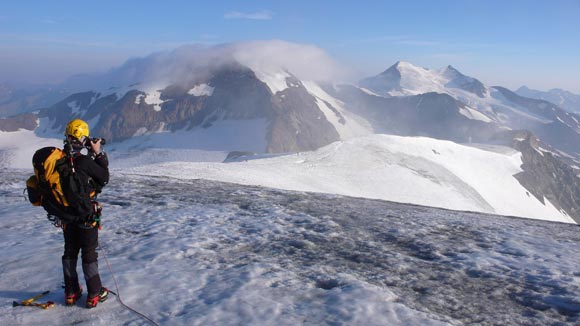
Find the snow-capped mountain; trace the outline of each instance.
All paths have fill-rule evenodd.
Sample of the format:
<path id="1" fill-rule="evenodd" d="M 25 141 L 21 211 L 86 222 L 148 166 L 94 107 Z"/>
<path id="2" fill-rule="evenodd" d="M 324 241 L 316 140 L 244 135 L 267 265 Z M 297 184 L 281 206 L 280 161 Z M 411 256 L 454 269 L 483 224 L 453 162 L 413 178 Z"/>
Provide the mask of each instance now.
<path id="1" fill-rule="evenodd" d="M 456 89 L 466 91 L 481 97 L 489 93 L 488 89 L 478 80 L 464 75 L 450 65 L 444 69 L 438 70 L 432 70 L 425 68 L 416 66 L 407 62 L 399 61 L 379 75 L 372 77 L 366 78 L 360 81 L 360 86 L 380 95 L 391 96 L 400 96 L 421 94 L 430 92 L 447 93 L 447 89 Z"/>
<path id="2" fill-rule="evenodd" d="M 556 88 L 546 91 L 542 91 L 531 89 L 525 86 L 522 86 L 515 91 L 518 95 L 530 98 L 538 99 L 547 101 L 553 103 L 566 110 L 573 113 L 580 114 L 580 95 L 561 89 Z"/>
<path id="3" fill-rule="evenodd" d="M 211 50 L 203 56 L 197 54 L 198 48 L 181 48 L 171 53 L 156 54 L 144 59 L 135 59 L 99 78 L 76 77 L 77 87 L 93 87 L 93 89 L 74 94 L 37 114 L 38 122 L 36 133 L 46 136 L 59 135 L 67 121 L 74 116 L 89 121 L 95 133 L 113 143 L 138 138 L 143 148 L 156 143 L 158 138 L 166 138 L 168 133 L 180 133 L 175 139 L 175 147 L 229 151 L 284 152 L 312 150 L 339 140 L 374 133 L 426 136 L 463 142 L 484 141 L 501 129 L 529 129 L 563 155 L 578 158 L 580 151 L 580 117 L 571 114 L 548 102 L 524 98 L 504 88 L 486 86 L 476 79 L 463 74 L 451 66 L 438 70 L 430 70 L 399 61 L 380 75 L 362 80 L 359 87 L 343 84 L 322 83 L 299 78 L 279 63 L 265 64 L 250 60 L 234 47 L 218 56 Z M 0 119 L 0 130 L 7 131 L 22 128 L 30 130 L 36 120 L 34 116 Z M 203 60 L 184 60 L 189 56 Z M 219 143 L 211 141 L 221 134 Z"/>
<path id="4" fill-rule="evenodd" d="M 486 86 L 476 79 L 462 74 L 456 69 L 450 66 L 440 70 L 432 70 L 415 66 L 406 62 L 398 62 L 379 75 L 361 80 L 360 86 L 368 91 L 366 97 L 375 95 L 387 98 L 407 96 L 433 92 L 449 95 L 464 105 L 463 110 L 453 110 L 473 119 L 488 122 L 498 128 L 517 130 L 523 129 L 533 131 L 556 150 L 561 150 L 562 155 L 574 157 L 580 160 L 580 116 L 567 112 L 551 102 L 522 97 L 505 88 L 496 86 L 492 87 Z M 467 114 L 477 112 L 475 115 Z"/>
<path id="5" fill-rule="evenodd" d="M 178 161 L 222 161 L 230 152 L 245 153 L 292 153 L 316 150 L 336 142 L 379 133 L 406 136 L 421 136 L 463 143 L 489 143 L 516 147 L 517 130 L 527 129 L 538 135 L 541 141 L 533 144 L 530 151 L 541 154 L 525 157 L 523 176 L 518 179 L 537 201 L 577 220 L 580 210 L 580 203 L 576 199 L 580 185 L 569 180 L 570 187 L 557 187 L 558 183 L 573 173 L 570 167 L 554 164 L 545 150 L 576 160 L 580 154 L 580 119 L 548 102 L 526 98 L 500 87 L 489 87 L 449 66 L 440 70 L 430 70 L 400 61 L 378 76 L 361 80 L 361 86 L 309 79 L 323 73 L 324 69 L 314 73 L 308 69 L 270 58 L 277 58 L 267 44 L 252 44 L 249 48 L 232 45 L 208 48 L 186 47 L 167 53 L 154 54 L 146 58 L 134 59 L 104 75 L 95 77 L 77 76 L 68 83 L 84 89 L 47 108 L 29 114 L 0 119 L 0 161 L 3 166 L 18 167 L 27 165 L 35 144 L 51 139 L 58 145 L 65 125 L 71 118 L 82 118 L 91 124 L 91 135 L 106 138 L 113 158 L 140 165 L 147 159 L 148 163 Z M 312 67 L 324 67 L 327 60 L 314 50 L 309 57 L 321 57 Z M 485 212 L 493 212 L 495 208 L 479 208 Z M 284 52 L 293 51 L 292 47 L 285 47 Z M 525 137 L 530 144 L 533 136 Z"/>
<path id="6" fill-rule="evenodd" d="M 371 133 L 356 121 L 349 119 L 349 114 L 340 107 L 313 81 L 301 80 L 280 65 L 261 65 L 244 58 L 244 51 L 229 48 L 219 59 L 202 67 L 200 62 L 183 59 L 185 49 L 180 49 L 170 54 L 160 54 L 141 60 L 131 60 L 121 67 L 94 80 L 79 77 L 74 80 L 79 85 L 86 85 L 95 89 L 74 94 L 48 108 L 24 117 L 3 119 L 4 125 L 31 130 L 30 125 L 37 120 L 36 133 L 45 136 L 60 135 L 66 123 L 72 118 L 81 118 L 89 122 L 95 135 L 106 138 L 113 144 L 141 136 L 142 147 L 175 131 L 181 133 L 182 139 L 175 139 L 184 148 L 193 148 L 230 151 L 237 150 L 263 152 L 286 152 L 312 150 L 341 139 L 341 135 L 364 134 Z M 103 81 L 120 86 L 103 88 Z M 220 135 L 221 141 L 215 141 L 216 135 Z M 176 66 L 175 61 L 182 61 L 182 65 Z M 166 71 L 162 68 L 171 62 Z"/>

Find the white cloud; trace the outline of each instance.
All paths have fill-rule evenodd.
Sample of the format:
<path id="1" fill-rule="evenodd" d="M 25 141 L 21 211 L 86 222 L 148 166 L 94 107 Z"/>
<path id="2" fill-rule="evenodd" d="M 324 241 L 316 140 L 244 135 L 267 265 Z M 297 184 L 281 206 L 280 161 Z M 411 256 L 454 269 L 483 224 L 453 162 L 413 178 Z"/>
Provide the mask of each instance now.
<path id="1" fill-rule="evenodd" d="M 260 70 L 272 70 L 278 68 L 284 69 L 304 80 L 323 81 L 337 81 L 349 79 L 351 72 L 338 62 L 332 58 L 322 49 L 316 46 L 311 45 L 294 43 L 278 40 L 271 40 L 267 41 L 258 41 L 244 42 L 232 44 L 233 52 L 233 56 L 235 60 L 253 69 Z"/>
<path id="2" fill-rule="evenodd" d="M 224 66 L 235 64 L 240 64 L 260 73 L 276 73 L 282 71 L 287 71 L 302 80 L 336 82 L 350 80 L 350 71 L 332 58 L 321 48 L 311 45 L 292 43 L 279 40 L 269 40 L 210 45 L 198 44 L 184 45 L 174 50 L 154 53 L 145 57 L 138 57 L 130 59 L 120 66 L 112 69 L 106 73 L 76 78 L 68 82 L 66 86 L 72 89 L 84 90 L 89 89 L 97 89 L 103 86 L 125 86 L 137 83 L 149 83 L 153 81 L 160 85 L 175 83 L 191 84 L 193 82 L 201 82 L 210 74 Z"/>
<path id="3" fill-rule="evenodd" d="M 232 11 L 225 14 L 223 18 L 230 19 L 240 19 L 261 20 L 271 20 L 273 15 L 272 11 L 266 10 L 262 10 L 250 13 L 245 13 L 236 11 Z"/>

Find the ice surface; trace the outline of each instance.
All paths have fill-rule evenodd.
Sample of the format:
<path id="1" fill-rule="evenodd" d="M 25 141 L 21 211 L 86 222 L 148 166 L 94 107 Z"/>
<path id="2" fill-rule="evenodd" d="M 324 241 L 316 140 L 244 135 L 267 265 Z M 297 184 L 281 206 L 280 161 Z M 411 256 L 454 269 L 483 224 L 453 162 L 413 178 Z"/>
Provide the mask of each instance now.
<path id="1" fill-rule="evenodd" d="M 578 325 L 580 316 L 580 232 L 575 225 L 452 211 L 373 200 L 277 190 L 199 180 L 181 180 L 114 173 L 99 200 L 104 204 L 103 229 L 100 234 L 100 272 L 105 285 L 116 291 L 104 258 L 105 254 L 116 277 L 123 301 L 163 325 L 551 325 Z M 30 206 L 22 197 L 22 189 L 27 173 L 2 169 L 0 176 L 0 237 L 3 249 L 0 253 L 0 325 L 146 325 L 143 319 L 121 307 L 115 295 L 92 310 L 63 306 L 61 257 L 62 253 L 62 231 L 49 225 L 41 208 Z M 52 290 L 44 300 L 56 301 L 57 307 L 47 310 L 11 306 L 12 301 L 24 299 L 45 290 Z"/>

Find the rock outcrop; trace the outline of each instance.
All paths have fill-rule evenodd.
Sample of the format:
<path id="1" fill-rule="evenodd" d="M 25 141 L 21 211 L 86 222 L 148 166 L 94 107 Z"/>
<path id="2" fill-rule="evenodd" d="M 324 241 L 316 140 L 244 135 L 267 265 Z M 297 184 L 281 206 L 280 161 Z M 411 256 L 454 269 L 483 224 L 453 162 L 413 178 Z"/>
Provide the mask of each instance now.
<path id="1" fill-rule="evenodd" d="M 580 223 L 580 179 L 572 168 L 553 155 L 551 152 L 543 150 L 544 146 L 531 132 L 522 131 L 514 134 L 512 146 L 522 153 L 522 171 L 514 177 L 534 196 L 543 203 L 547 198 L 555 207 L 565 212 L 578 223 Z"/>

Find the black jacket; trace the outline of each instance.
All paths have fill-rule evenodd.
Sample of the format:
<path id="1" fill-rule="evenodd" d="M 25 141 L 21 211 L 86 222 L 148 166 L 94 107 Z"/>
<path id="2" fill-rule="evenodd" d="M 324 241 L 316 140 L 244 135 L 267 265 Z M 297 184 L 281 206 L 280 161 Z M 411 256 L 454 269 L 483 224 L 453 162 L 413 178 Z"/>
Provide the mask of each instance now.
<path id="1" fill-rule="evenodd" d="M 85 185 L 86 193 L 89 194 L 95 190 L 97 194 L 108 182 L 109 178 L 108 159 L 106 153 L 102 153 L 97 155 L 94 160 L 89 156 L 79 155 L 74 158 L 74 165 L 77 176 L 82 184 Z"/>

